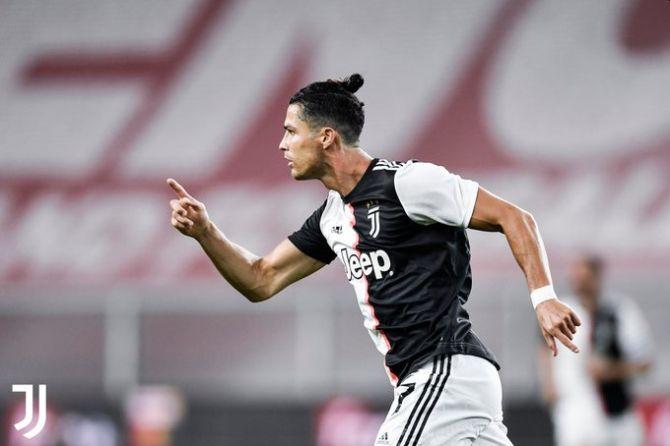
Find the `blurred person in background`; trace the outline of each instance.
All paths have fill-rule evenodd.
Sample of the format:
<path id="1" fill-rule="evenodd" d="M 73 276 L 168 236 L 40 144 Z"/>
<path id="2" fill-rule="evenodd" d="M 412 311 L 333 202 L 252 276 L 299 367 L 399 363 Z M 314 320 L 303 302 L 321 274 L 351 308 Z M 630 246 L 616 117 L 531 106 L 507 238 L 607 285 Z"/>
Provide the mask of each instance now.
<path id="1" fill-rule="evenodd" d="M 87 412 L 69 412 L 64 414 L 61 418 L 59 423 L 60 439 L 58 446 L 120 446 L 120 434 L 118 428 L 110 417 L 102 413 L 93 413 Z"/>
<path id="2" fill-rule="evenodd" d="M 181 392 L 171 386 L 152 385 L 154 386 L 141 386 L 132 390 L 125 402 L 124 409 L 128 430 L 127 446 L 169 446 L 173 444 L 175 430 L 183 419 L 187 410 L 186 401 Z"/>
<path id="3" fill-rule="evenodd" d="M 545 249 L 533 216 L 527 212 L 485 190 L 474 181 L 466 180 L 433 163 L 413 161 L 402 162 L 373 158 L 358 146 L 364 120 L 363 104 L 354 94 L 363 84 L 363 77 L 356 73 L 347 79 L 315 82 L 301 89 L 290 99 L 284 123 L 285 133 L 279 147 L 295 180 L 319 179 L 328 191 L 326 200 L 297 230 L 265 256 L 258 256 L 229 240 L 208 217 L 205 207 L 172 178 L 167 181 L 178 197 L 169 203 L 172 209 L 171 224 L 183 234 L 195 238 L 226 280 L 252 302 L 263 302 L 291 284 L 315 272 L 338 257 L 357 296 L 367 330 L 384 358 L 389 379 L 394 387 L 395 399 L 378 433 L 375 446 L 440 445 L 448 444 L 511 445 L 503 419 L 501 386 L 496 359 L 474 332 L 465 306 L 472 284 L 467 228 L 504 233 L 513 254 L 524 273 L 540 328 L 548 347 L 556 354 L 556 339 L 578 353 L 571 340 L 580 322 L 576 314 L 555 296 Z"/>
<path id="4" fill-rule="evenodd" d="M 60 411 L 53 401 L 49 401 L 46 406 L 46 414 L 45 423 L 42 429 L 32 438 L 26 438 L 25 433 L 36 426 L 40 405 L 36 396 L 31 407 L 37 412 L 33 415 L 29 415 L 26 409 L 26 402 L 25 398 L 18 398 L 9 405 L 5 414 L 4 425 L 5 430 L 1 444 L 8 446 L 56 446 L 60 444 L 60 427 L 61 415 Z M 27 417 L 31 420 L 30 424 L 21 430 L 16 429 L 15 424 L 25 419 Z"/>
<path id="5" fill-rule="evenodd" d="M 374 443 L 378 429 L 385 417 L 371 410 L 361 398 L 353 396 L 340 396 L 331 398 L 321 406 L 316 416 L 315 435 L 315 446 L 368 446 Z"/>
<path id="6" fill-rule="evenodd" d="M 584 354 L 580 355 L 561 355 L 551 362 L 543 348 L 538 352 L 543 399 L 551 408 L 555 432 L 555 439 L 558 446 L 593 446 L 608 445 L 634 446 L 644 444 L 644 434 L 642 424 L 634 409 L 634 400 L 631 387 L 633 379 L 649 370 L 652 362 L 652 341 L 649 328 L 637 305 L 631 300 L 603 289 L 604 261 L 596 255 L 582 255 L 573 262 L 570 269 L 570 279 L 574 297 L 569 297 L 564 300 L 580 315 L 583 325 L 573 341 Z"/>

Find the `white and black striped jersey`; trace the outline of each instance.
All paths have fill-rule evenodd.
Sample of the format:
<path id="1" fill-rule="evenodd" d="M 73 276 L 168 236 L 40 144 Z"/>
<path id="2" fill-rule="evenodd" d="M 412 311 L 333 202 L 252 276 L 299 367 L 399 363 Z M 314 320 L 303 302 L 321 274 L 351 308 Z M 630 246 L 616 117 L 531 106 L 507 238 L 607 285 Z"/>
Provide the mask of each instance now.
<path id="1" fill-rule="evenodd" d="M 330 191 L 326 200 L 289 239 L 303 253 L 328 264 L 336 257 L 342 261 L 347 278 L 354 288 L 364 319 L 364 324 L 380 352 L 385 355 L 385 362 L 391 382 L 395 385 L 424 361 L 437 354 L 469 354 L 483 357 L 498 367 L 495 358 L 472 331 L 468 313 L 464 308 L 471 289 L 470 251 L 466 230 L 474 208 L 478 187 L 476 182 L 463 179 L 434 164 L 414 161 L 400 162 L 374 159 L 352 191 L 343 197 L 336 191 Z"/>
<path id="2" fill-rule="evenodd" d="M 652 341 L 648 325 L 634 301 L 618 296 L 607 296 L 599 300 L 597 309 L 593 315 L 593 328 L 591 336 L 592 347 L 595 354 L 601 357 L 617 361 L 646 362 L 652 360 Z M 621 415 L 632 408 L 633 398 L 630 387 L 632 380 L 615 380 L 598 383 L 598 390 L 606 413 L 611 416 Z"/>
<path id="3" fill-rule="evenodd" d="M 614 361 L 651 362 L 654 354 L 654 344 L 649 325 L 635 301 L 623 296 L 607 292 L 599 297 L 596 310 L 592 313 L 574 296 L 564 296 L 561 300 L 575 310 L 580 316 L 582 325 L 575 335 L 573 342 L 583 352 L 579 355 L 567 354 L 567 348 L 559 345 L 566 353 L 560 354 L 552 360 L 552 378 L 558 394 L 560 403 L 566 412 L 576 411 L 589 412 L 585 408 L 591 407 L 609 416 L 618 416 L 632 410 L 634 401 L 631 386 L 632 380 L 616 380 L 598 383 L 593 380 L 590 373 L 588 363 L 593 355 Z M 543 346 L 544 340 L 538 336 L 538 340 Z"/>

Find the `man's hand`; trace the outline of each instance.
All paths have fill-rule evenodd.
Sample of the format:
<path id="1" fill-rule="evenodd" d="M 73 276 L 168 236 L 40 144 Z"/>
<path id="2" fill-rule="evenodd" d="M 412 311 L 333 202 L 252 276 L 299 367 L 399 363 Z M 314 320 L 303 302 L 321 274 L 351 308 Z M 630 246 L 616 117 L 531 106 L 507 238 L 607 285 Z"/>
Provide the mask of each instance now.
<path id="1" fill-rule="evenodd" d="M 581 325 L 581 321 L 575 312 L 568 306 L 556 299 L 549 299 L 539 304 L 536 309 L 537 318 L 544 338 L 554 357 L 558 354 L 556 339 L 574 352 L 579 354 L 579 348 L 571 342 L 576 332 L 576 327 Z"/>
<path id="2" fill-rule="evenodd" d="M 198 240 L 204 235 L 209 228 L 211 223 L 204 204 L 198 201 L 189 194 L 178 182 L 171 178 L 167 179 L 168 185 L 173 189 L 179 199 L 170 199 L 170 205 L 172 209 L 171 220 L 171 225 L 183 234 L 194 238 Z"/>

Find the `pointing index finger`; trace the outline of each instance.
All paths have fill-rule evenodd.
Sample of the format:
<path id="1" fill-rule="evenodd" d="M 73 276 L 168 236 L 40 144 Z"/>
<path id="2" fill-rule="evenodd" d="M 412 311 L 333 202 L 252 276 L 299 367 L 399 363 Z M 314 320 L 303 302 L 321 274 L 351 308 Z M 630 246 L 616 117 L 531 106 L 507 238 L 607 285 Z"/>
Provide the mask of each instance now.
<path id="1" fill-rule="evenodd" d="M 570 340 L 566 335 L 559 331 L 555 336 L 560 342 L 571 350 L 575 353 L 579 353 L 580 351 L 578 347 L 570 341 Z"/>
<path id="2" fill-rule="evenodd" d="M 188 193 L 183 186 L 180 185 L 177 181 L 172 178 L 168 178 L 167 180 L 167 184 L 174 190 L 178 197 L 183 198 L 193 198 Z"/>

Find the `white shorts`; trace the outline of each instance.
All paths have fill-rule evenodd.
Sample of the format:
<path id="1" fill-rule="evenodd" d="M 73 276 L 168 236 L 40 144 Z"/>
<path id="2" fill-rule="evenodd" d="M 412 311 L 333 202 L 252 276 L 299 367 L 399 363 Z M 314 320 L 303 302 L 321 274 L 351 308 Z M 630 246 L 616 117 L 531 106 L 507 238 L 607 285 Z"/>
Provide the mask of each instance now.
<path id="1" fill-rule="evenodd" d="M 507 437 L 507 430 L 503 423 L 501 383 L 496 368 L 488 361 L 480 357 L 459 354 L 431 359 L 419 369 L 406 377 L 395 389 L 394 400 L 377 436 L 374 446 L 408 446 L 513 445 Z"/>

